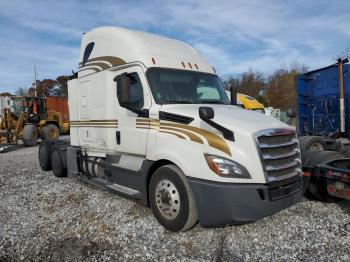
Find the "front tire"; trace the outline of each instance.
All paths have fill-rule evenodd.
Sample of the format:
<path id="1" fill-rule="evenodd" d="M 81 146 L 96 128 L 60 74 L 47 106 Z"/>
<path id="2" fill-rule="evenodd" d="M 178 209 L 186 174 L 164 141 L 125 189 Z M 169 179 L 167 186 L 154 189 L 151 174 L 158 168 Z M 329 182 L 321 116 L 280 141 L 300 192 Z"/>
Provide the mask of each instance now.
<path id="1" fill-rule="evenodd" d="M 193 227 L 197 223 L 198 219 L 197 211 L 192 191 L 182 171 L 177 167 L 173 165 L 166 165 L 157 169 L 151 179 L 149 189 L 149 198 L 151 207 L 157 220 L 163 227 L 172 232 L 185 231 Z"/>
<path id="2" fill-rule="evenodd" d="M 36 145 L 37 144 L 38 136 L 38 131 L 36 126 L 31 124 L 30 125 L 26 125 L 24 126 L 23 135 L 23 142 L 26 147 L 32 147 Z"/>

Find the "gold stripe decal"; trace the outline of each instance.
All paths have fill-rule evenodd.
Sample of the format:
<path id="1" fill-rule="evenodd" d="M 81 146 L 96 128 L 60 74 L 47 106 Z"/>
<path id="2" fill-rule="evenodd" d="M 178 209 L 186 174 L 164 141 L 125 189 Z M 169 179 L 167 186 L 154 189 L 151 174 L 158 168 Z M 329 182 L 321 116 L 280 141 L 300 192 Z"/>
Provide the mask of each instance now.
<path id="1" fill-rule="evenodd" d="M 81 72 L 89 70 L 93 70 L 94 72 L 95 73 L 101 71 L 101 70 L 95 67 L 90 67 L 92 68 L 88 68 L 80 69 L 79 72 Z"/>
<path id="2" fill-rule="evenodd" d="M 85 67 L 90 66 L 88 67 L 92 66 L 95 66 L 101 68 L 101 70 L 109 69 L 111 67 L 107 64 L 102 62 L 90 62 L 92 63 L 87 63 L 83 66 L 87 66 Z"/>
<path id="3" fill-rule="evenodd" d="M 163 130 L 172 131 L 176 131 L 182 133 L 183 133 L 188 136 L 191 140 L 192 141 L 202 144 L 203 144 L 203 142 L 201 138 L 197 135 L 185 130 L 180 130 L 175 128 L 169 127 L 165 127 L 161 126 L 161 128 L 162 132 Z"/>
<path id="4" fill-rule="evenodd" d="M 219 136 L 214 133 L 211 132 L 204 129 L 199 128 L 187 125 L 168 123 L 164 123 L 164 126 L 168 126 L 177 127 L 195 132 L 201 135 L 207 139 L 209 145 L 221 151 L 222 151 L 231 156 L 231 153 L 229 148 L 225 140 Z"/>
<path id="5" fill-rule="evenodd" d="M 70 121 L 70 126 L 73 127 L 89 127 L 106 128 L 117 128 L 118 126 L 118 120 L 83 120 L 81 121 Z"/>
<path id="6" fill-rule="evenodd" d="M 116 126 L 104 126 L 100 125 L 102 126 L 88 125 L 82 125 L 80 126 L 74 125 L 70 127 L 74 128 L 72 127 L 76 128 L 77 127 L 86 127 L 101 128 L 118 128 L 117 124 Z"/>
<path id="7" fill-rule="evenodd" d="M 165 133 L 174 135 L 178 137 L 178 138 L 185 139 L 185 137 L 183 135 L 176 133 L 168 131 L 161 130 L 160 133 Z"/>
<path id="8" fill-rule="evenodd" d="M 118 123 L 118 120 L 73 120 L 69 122 L 72 123 L 93 123 L 91 122 L 96 123 L 107 123 L 105 122 L 114 123 Z"/>
<path id="9" fill-rule="evenodd" d="M 102 57 L 98 57 L 87 60 L 83 67 L 82 62 L 79 63 L 79 72 L 81 72 L 87 70 L 92 70 L 95 72 L 97 72 L 112 68 L 113 67 L 125 64 L 127 63 L 122 59 L 118 57 L 108 56 L 100 56 Z"/>
<path id="10" fill-rule="evenodd" d="M 228 145 L 224 139 L 218 135 L 214 133 L 201 128 L 198 128 L 193 126 L 181 124 L 165 122 L 161 122 L 155 119 L 136 119 L 136 127 L 146 129 L 153 129 L 160 130 L 159 133 L 165 133 L 174 135 L 178 137 L 182 136 L 181 138 L 185 139 L 186 135 L 191 141 L 198 143 L 203 144 L 202 138 L 200 136 L 204 137 L 207 141 L 210 146 L 215 148 L 231 156 L 232 156 Z"/>

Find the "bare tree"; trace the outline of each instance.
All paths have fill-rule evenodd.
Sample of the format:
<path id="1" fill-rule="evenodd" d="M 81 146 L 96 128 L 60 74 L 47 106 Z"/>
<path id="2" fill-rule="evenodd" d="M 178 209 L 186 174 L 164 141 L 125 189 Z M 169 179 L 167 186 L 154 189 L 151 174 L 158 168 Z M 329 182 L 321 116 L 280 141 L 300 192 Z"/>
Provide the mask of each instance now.
<path id="1" fill-rule="evenodd" d="M 15 92 L 16 95 L 19 96 L 26 96 L 28 94 L 28 90 L 27 88 L 19 87 Z"/>
<path id="2" fill-rule="evenodd" d="M 225 82 L 227 90 L 230 86 L 231 86 L 235 87 L 238 92 L 241 93 L 249 95 L 263 102 L 264 102 L 264 91 L 266 87 L 266 85 L 264 77 L 262 73 L 260 72 L 254 71 L 250 68 L 249 71 L 241 73 L 238 77 L 232 77 L 232 76 Z"/>

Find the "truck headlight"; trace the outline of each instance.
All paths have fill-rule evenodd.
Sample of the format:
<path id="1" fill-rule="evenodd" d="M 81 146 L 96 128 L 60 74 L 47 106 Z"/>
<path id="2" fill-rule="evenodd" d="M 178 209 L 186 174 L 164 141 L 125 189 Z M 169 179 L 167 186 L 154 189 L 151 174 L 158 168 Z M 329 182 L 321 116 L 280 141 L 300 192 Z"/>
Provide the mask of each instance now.
<path id="1" fill-rule="evenodd" d="M 246 168 L 239 164 L 229 159 L 214 155 L 206 154 L 204 154 L 206 160 L 210 169 L 218 175 L 222 177 L 242 178 L 247 179 L 251 178 L 250 174 L 249 173 Z"/>

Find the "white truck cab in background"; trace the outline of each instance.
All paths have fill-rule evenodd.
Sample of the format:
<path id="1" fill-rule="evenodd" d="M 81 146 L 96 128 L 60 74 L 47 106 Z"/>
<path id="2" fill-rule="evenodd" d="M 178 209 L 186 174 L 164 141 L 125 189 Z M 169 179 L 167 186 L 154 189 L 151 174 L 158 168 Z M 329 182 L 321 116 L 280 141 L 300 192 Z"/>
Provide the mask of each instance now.
<path id="1" fill-rule="evenodd" d="M 259 113 L 245 110 L 230 104 L 221 82 L 211 65 L 190 46 L 180 41 L 142 32 L 116 27 L 101 27 L 86 33 L 82 36 L 79 70 L 68 83 L 70 122 L 70 143 L 42 142 L 39 152 L 40 164 L 44 170 L 52 170 L 56 176 L 70 175 L 98 185 L 151 207 L 159 223 L 170 231 L 184 231 L 194 226 L 198 221 L 203 226 L 227 225 L 253 221 L 286 208 L 298 202 L 302 196 L 302 176 L 299 147 L 294 129 L 279 121 Z"/>

